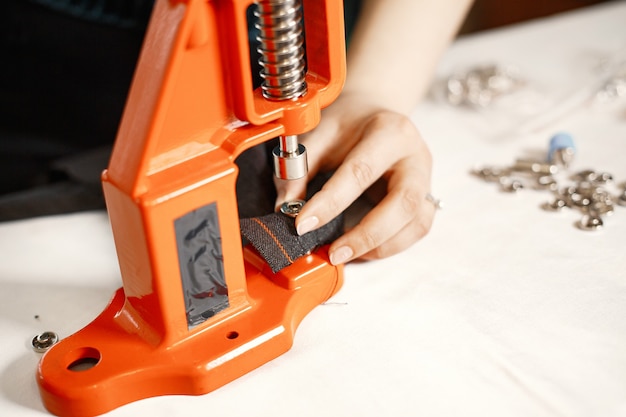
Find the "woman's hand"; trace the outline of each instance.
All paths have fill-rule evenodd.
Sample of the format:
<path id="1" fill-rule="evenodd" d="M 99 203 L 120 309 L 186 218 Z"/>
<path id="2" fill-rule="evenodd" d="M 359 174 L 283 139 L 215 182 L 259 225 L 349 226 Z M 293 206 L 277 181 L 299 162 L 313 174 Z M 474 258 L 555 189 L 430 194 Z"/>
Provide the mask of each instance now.
<path id="1" fill-rule="evenodd" d="M 379 180 L 384 181 L 385 191 L 376 205 L 357 225 L 330 245 L 330 259 L 333 264 L 344 263 L 353 259 L 371 259 L 387 257 L 405 249 L 424 236 L 430 230 L 436 206 L 426 198 L 429 193 L 432 161 L 430 153 L 420 134 L 408 117 L 399 113 L 381 108 L 368 102 L 368 96 L 356 94 L 344 94 L 324 112 L 320 125 L 313 131 L 300 137 L 300 141 L 307 149 L 309 164 L 308 180 L 320 172 L 334 172 L 323 188 L 310 199 L 299 214 L 296 221 L 297 232 L 301 235 L 324 225 L 342 212 Z M 307 178 L 293 181 L 276 180 L 278 196 L 277 203 L 305 196 Z"/>
<path id="2" fill-rule="evenodd" d="M 417 105 L 427 89 L 439 59 L 458 29 L 472 0 L 364 0 L 357 24 L 351 38 L 347 56 L 348 74 L 343 92 L 337 100 L 323 112 L 321 124 L 313 131 L 301 137 L 301 141 L 307 148 L 310 179 L 318 172 L 335 172 L 324 187 L 309 200 L 297 217 L 296 224 L 299 235 L 325 224 L 344 210 L 379 179 L 385 183 L 385 191 L 375 207 L 353 228 L 330 245 L 330 259 L 334 265 L 358 258 L 368 259 L 385 257 L 400 252 L 424 236 L 430 230 L 436 206 L 428 200 L 432 162 L 430 153 L 420 134 L 407 116 Z M 306 180 L 277 181 L 278 203 L 305 196 Z"/>

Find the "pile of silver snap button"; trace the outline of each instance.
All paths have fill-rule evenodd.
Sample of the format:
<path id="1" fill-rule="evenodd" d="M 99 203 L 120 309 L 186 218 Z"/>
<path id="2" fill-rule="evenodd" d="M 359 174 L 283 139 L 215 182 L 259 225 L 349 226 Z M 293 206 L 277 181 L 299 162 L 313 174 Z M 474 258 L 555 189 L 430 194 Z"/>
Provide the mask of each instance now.
<path id="1" fill-rule="evenodd" d="M 626 61 L 621 63 L 621 65 L 614 69 L 611 75 L 596 93 L 595 100 L 601 102 L 608 102 L 624 98 L 626 97 Z"/>
<path id="2" fill-rule="evenodd" d="M 598 230 L 603 227 L 605 217 L 612 215 L 616 206 L 626 206 L 626 182 L 616 184 L 613 177 L 610 173 L 596 170 L 586 170 L 571 172 L 570 167 L 575 151 L 570 140 L 555 140 L 556 136 L 551 139 L 551 147 L 547 161 L 538 161 L 519 159 L 513 164 L 505 167 L 487 166 L 474 170 L 473 174 L 485 181 L 498 184 L 502 191 L 514 193 L 526 189 L 551 192 L 553 198 L 540 206 L 546 211 L 560 211 L 566 209 L 576 210 L 581 213 L 581 217 L 575 224 L 579 229 L 589 231 Z"/>
<path id="3" fill-rule="evenodd" d="M 505 65 L 494 64 L 475 67 L 465 72 L 459 72 L 451 76 L 446 80 L 445 87 L 445 96 L 449 103 L 455 105 L 464 105 L 482 108 L 489 106 L 494 100 L 502 96 L 513 92 L 524 86 L 525 82 L 520 76 L 516 68 Z"/>
<path id="4" fill-rule="evenodd" d="M 603 218 L 613 214 L 616 205 L 626 206 L 626 182 L 617 187 L 622 190 L 615 195 L 608 191 L 608 186 L 614 182 L 612 175 L 606 172 L 584 170 L 574 174 L 569 178 L 575 183 L 555 189 L 552 201 L 544 203 L 541 208 L 551 211 L 558 211 L 564 208 L 578 209 L 582 214 L 582 218 L 575 225 L 583 230 L 596 230 L 602 228 L 604 224 Z"/>

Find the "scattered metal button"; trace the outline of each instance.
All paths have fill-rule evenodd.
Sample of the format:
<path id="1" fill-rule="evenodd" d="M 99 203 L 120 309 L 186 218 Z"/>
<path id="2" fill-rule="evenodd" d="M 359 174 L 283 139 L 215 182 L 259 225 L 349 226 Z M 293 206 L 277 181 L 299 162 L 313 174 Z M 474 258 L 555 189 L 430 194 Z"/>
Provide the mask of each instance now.
<path id="1" fill-rule="evenodd" d="M 50 349 L 50 348 L 60 340 L 58 336 L 55 332 L 47 331 L 35 336 L 32 340 L 32 346 L 35 351 L 39 353 L 43 353 Z"/>
<path id="2" fill-rule="evenodd" d="M 621 206 L 626 206 L 626 190 L 624 190 L 617 198 L 617 204 Z"/>
<path id="3" fill-rule="evenodd" d="M 473 171 L 473 174 L 486 181 L 491 182 L 499 182 L 501 178 L 508 174 L 508 170 L 502 168 L 496 167 L 487 166 Z"/>
<path id="4" fill-rule="evenodd" d="M 564 208 L 568 207 L 567 202 L 566 200 L 556 197 L 552 202 L 548 202 L 544 203 L 541 207 L 545 210 L 550 211 L 559 211 Z"/>
<path id="5" fill-rule="evenodd" d="M 537 177 L 536 184 L 537 188 L 542 189 L 556 191 L 558 188 L 558 183 L 555 178 L 551 175 L 545 175 Z"/>
<path id="6" fill-rule="evenodd" d="M 520 180 L 507 178 L 502 178 L 501 182 L 501 187 L 502 191 L 513 193 L 523 189 L 524 187 L 523 183 Z"/>
<path id="7" fill-rule="evenodd" d="M 593 182 L 597 184 L 605 184 L 609 183 L 613 181 L 613 176 L 611 173 L 605 172 L 598 172 L 597 174 L 596 172 L 596 177 Z"/>
<path id="8" fill-rule="evenodd" d="M 576 226 L 580 229 L 586 231 L 593 231 L 601 229 L 603 226 L 603 221 L 599 215 L 595 214 L 584 214 L 581 220 L 576 223 Z"/>
<path id="9" fill-rule="evenodd" d="M 445 84 L 445 96 L 449 103 L 453 105 L 464 105 L 472 107 L 483 108 L 487 107 L 493 103 L 498 98 L 515 92 L 525 85 L 527 82 L 520 77 L 516 68 L 506 65 L 486 65 L 475 67 L 465 72 L 460 72 L 453 75 L 448 78 Z"/>
<path id="10" fill-rule="evenodd" d="M 575 173 L 572 177 L 572 179 L 579 182 L 588 182 L 598 184 L 605 184 L 609 183 L 613 181 L 613 175 L 607 172 L 600 172 L 593 170 L 588 169 Z"/>
<path id="11" fill-rule="evenodd" d="M 425 197 L 425 199 L 433 204 L 436 210 L 440 210 L 443 209 L 444 204 L 443 203 L 440 199 L 435 198 L 431 193 L 427 193 Z"/>
<path id="12" fill-rule="evenodd" d="M 550 163 L 545 163 L 531 160 L 517 159 L 515 163 L 511 168 L 511 170 L 516 171 L 526 172 L 535 174 L 548 175 L 552 175 L 558 173 L 559 169 L 558 166 Z"/>
<path id="13" fill-rule="evenodd" d="M 594 180 L 596 175 L 595 171 L 588 169 L 574 173 L 571 177 L 572 180 L 580 182 L 583 181 L 592 181 Z"/>
<path id="14" fill-rule="evenodd" d="M 493 166 L 487 166 L 471 171 L 475 176 L 487 182 L 497 183 L 503 191 L 513 193 L 525 188 L 551 192 L 555 198 L 551 201 L 541 204 L 541 208 L 547 211 L 559 211 L 565 208 L 579 211 L 584 216 L 575 224 L 579 229 L 588 231 L 601 229 L 604 224 L 604 218 L 613 214 L 616 206 L 626 206 L 626 182 L 614 186 L 614 180 L 613 175 L 607 172 L 588 169 L 579 171 L 571 175 L 568 171 L 571 158 L 564 161 L 558 153 L 563 149 L 571 149 L 572 157 L 575 151 L 571 137 L 559 135 L 553 137 L 550 143 L 548 162 L 530 159 L 516 159 L 513 165 L 503 167 Z M 615 187 L 620 191 L 616 194 L 607 190 Z M 569 174 L 569 180 L 564 176 Z"/>

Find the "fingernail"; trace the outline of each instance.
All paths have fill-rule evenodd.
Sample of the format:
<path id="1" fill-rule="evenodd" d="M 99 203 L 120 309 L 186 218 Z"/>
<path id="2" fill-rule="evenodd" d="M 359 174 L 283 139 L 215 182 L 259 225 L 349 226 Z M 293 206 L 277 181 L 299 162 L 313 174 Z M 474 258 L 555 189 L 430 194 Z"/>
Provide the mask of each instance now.
<path id="1" fill-rule="evenodd" d="M 330 254 L 330 260 L 333 265 L 337 265 L 345 262 L 350 259 L 353 255 L 353 251 L 349 246 L 344 246 L 337 249 Z"/>
<path id="2" fill-rule="evenodd" d="M 312 216 L 304 219 L 300 221 L 299 222 L 297 226 L 297 233 L 301 236 L 311 231 L 318 225 L 319 221 L 318 217 Z"/>

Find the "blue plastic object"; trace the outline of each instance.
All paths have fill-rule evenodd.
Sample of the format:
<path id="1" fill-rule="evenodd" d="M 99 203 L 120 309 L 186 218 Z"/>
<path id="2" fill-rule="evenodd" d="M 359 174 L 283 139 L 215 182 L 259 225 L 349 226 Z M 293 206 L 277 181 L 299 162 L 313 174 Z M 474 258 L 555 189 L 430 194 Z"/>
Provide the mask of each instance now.
<path id="1" fill-rule="evenodd" d="M 564 154 L 568 154 L 571 159 L 576 152 L 576 148 L 572 137 L 569 133 L 561 132 L 554 135 L 550 140 L 548 154 L 548 162 L 553 163 L 561 163 L 565 161 L 562 161 Z"/>

